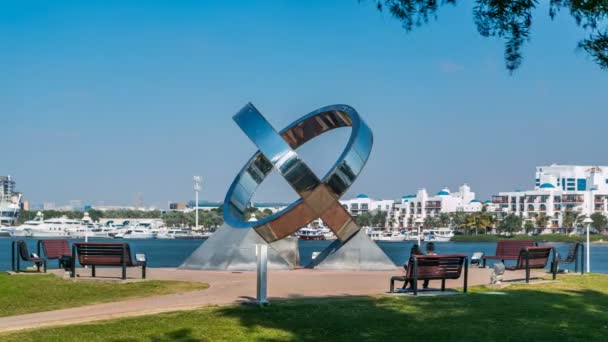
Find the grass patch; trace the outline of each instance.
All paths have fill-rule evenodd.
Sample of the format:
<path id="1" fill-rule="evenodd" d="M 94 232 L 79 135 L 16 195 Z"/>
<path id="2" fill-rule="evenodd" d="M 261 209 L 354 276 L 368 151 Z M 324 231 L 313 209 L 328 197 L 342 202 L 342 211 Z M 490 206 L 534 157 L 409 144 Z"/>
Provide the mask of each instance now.
<path id="1" fill-rule="evenodd" d="M 593 275 L 584 276 L 562 275 L 557 283 L 512 286 L 502 290 L 506 295 L 489 294 L 489 289 L 474 287 L 469 295 L 416 298 L 392 296 L 276 301 L 266 308 L 241 306 L 215 307 L 188 312 L 172 313 L 110 321 L 101 323 L 37 330 L 1 336 L 6 341 L 219 341 L 380 341 L 405 340 L 452 341 L 603 341 L 608 333 L 608 275 Z"/>
<path id="2" fill-rule="evenodd" d="M 208 287 L 208 284 L 201 283 L 170 281 L 148 281 L 128 283 L 112 283 L 76 282 L 64 280 L 52 275 L 18 275 L 10 276 L 6 274 L 0 274 L 0 317 L 59 309 L 149 296 L 204 289 Z"/>
<path id="3" fill-rule="evenodd" d="M 582 235 L 552 234 L 536 235 L 532 236 L 524 235 L 515 235 L 511 237 L 487 234 L 481 235 L 456 235 L 450 240 L 454 242 L 495 242 L 499 240 L 530 240 L 540 242 L 586 242 L 586 237 Z M 606 238 L 606 236 L 597 234 L 590 235 L 590 241 L 598 241 Z"/>

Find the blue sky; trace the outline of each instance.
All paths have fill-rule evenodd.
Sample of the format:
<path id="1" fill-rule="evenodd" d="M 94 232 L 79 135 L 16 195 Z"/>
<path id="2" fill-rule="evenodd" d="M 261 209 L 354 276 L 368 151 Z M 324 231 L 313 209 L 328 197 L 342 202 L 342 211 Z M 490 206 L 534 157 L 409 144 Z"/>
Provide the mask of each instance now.
<path id="1" fill-rule="evenodd" d="M 608 119 L 606 104 L 608 77 L 575 44 L 586 35 L 565 12 L 552 22 L 544 5 L 537 10 L 523 66 L 510 77 L 504 67 L 502 41 L 480 37 L 474 26 L 469 2 L 440 9 L 438 20 L 407 34 L 389 14 L 376 11 L 371 1 L 316 1 L 86 1 L 3 1 L 0 14 L 0 125 L 3 138 L 0 174 L 12 174 L 26 198 L 33 202 L 80 200 L 84 203 L 133 204 L 136 192 L 142 192 L 144 203 L 160 205 L 192 198 L 191 176 L 199 173 L 204 179 L 202 198 L 221 201 L 234 175 L 256 149 L 230 117 L 250 100 L 278 130 L 313 109 L 341 102 L 355 107 L 376 134 L 371 159 L 347 197 L 363 192 L 376 197 L 395 198 L 426 186 L 433 193 L 446 184 L 454 191 L 461 182 L 468 182 L 483 200 L 494 192 L 533 187 L 535 166 L 550 163 L 608 164 L 604 140 Z M 347 129 L 322 137 L 302 148 L 302 157 L 321 175 L 335 161 L 350 134 Z M 278 176 L 272 176 L 255 197 L 259 200 L 291 200 L 296 196 Z"/>

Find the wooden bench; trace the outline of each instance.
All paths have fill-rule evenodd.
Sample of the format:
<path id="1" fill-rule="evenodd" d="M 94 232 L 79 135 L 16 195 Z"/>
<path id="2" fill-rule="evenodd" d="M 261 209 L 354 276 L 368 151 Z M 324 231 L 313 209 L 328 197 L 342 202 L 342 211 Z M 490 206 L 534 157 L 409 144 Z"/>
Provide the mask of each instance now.
<path id="1" fill-rule="evenodd" d="M 536 246 L 536 243 L 534 241 L 522 240 L 498 240 L 495 255 L 491 256 L 482 256 L 483 263 L 483 267 L 486 267 L 486 260 L 500 260 L 504 263 L 505 260 L 518 260 L 520 252 L 523 248 Z"/>
<path id="2" fill-rule="evenodd" d="M 70 250 L 69 241 L 64 239 L 58 239 L 56 240 L 39 240 L 37 243 L 37 252 L 39 256 L 42 256 L 41 252 L 44 252 L 44 257 L 48 260 L 57 259 L 59 263 L 59 267 L 69 268 L 71 264 L 71 254 Z"/>
<path id="3" fill-rule="evenodd" d="M 566 258 L 562 259 L 560 255 L 556 251 L 554 259 L 552 263 L 553 279 L 555 280 L 557 272 L 559 271 L 559 264 L 567 264 L 574 263 L 574 273 L 578 272 L 579 262 L 580 264 L 580 270 L 582 275 L 584 272 L 584 260 L 583 251 L 584 245 L 581 243 L 571 243 L 568 254 Z"/>
<path id="4" fill-rule="evenodd" d="M 530 269 L 541 269 L 545 268 L 552 253 L 555 260 L 555 249 L 550 246 L 542 246 L 540 247 L 526 247 L 520 250 L 516 264 L 517 265 L 512 266 L 508 266 L 504 269 L 511 271 L 525 269 L 526 273 L 526 283 L 529 283 L 530 273 Z M 555 280 L 555 267 L 552 267 L 551 270 Z"/>
<path id="5" fill-rule="evenodd" d="M 40 272 L 40 267 L 42 264 L 45 274 L 47 270 L 47 260 L 39 255 L 37 257 L 30 255 L 26 242 L 22 240 L 17 240 L 12 242 L 11 246 L 12 258 L 12 270 L 16 272 L 21 272 L 21 260 L 34 263 L 37 267 L 37 271 Z"/>
<path id="6" fill-rule="evenodd" d="M 464 268 L 464 281 L 463 292 L 467 293 L 468 277 L 468 259 L 467 255 L 459 254 L 452 254 L 450 255 L 413 255 L 410 259 L 409 264 L 405 276 L 395 276 L 391 278 L 390 291 L 392 293 L 394 289 L 394 281 L 411 281 L 414 295 L 418 294 L 418 280 L 441 280 L 441 291 L 445 291 L 445 283 L 446 279 L 459 279 Z"/>
<path id="7" fill-rule="evenodd" d="M 76 259 L 83 266 L 92 266 L 92 276 L 96 277 L 96 266 L 120 266 L 122 269 L 122 279 L 126 279 L 126 267 L 142 267 L 142 279 L 146 279 L 146 271 L 147 261 L 133 261 L 129 244 L 125 243 L 107 243 L 95 242 L 93 243 L 74 243 L 72 249 L 72 272 L 71 277 L 76 277 Z"/>

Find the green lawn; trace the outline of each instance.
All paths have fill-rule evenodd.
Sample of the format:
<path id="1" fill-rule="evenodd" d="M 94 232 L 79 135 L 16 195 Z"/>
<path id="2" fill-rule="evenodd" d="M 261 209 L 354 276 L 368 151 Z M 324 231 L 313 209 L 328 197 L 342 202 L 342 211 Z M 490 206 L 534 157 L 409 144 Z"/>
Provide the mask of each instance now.
<path id="1" fill-rule="evenodd" d="M 0 274 L 0 317 L 72 307 L 142 297 L 203 289 L 207 288 L 208 284 L 171 281 L 148 281 L 128 283 L 110 283 L 76 282 L 63 280 L 52 275 L 14 275 Z"/>
<path id="2" fill-rule="evenodd" d="M 353 341 L 357 340 L 378 341 L 406 340 L 437 341 L 606 341 L 608 337 L 608 275 L 560 276 L 558 283 L 512 286 L 502 290 L 503 294 L 492 294 L 488 289 L 476 287 L 467 295 L 415 298 L 391 296 L 324 299 L 299 299 L 273 302 L 271 306 L 264 308 L 245 306 L 214 307 L 189 312 L 173 313 L 109 321 L 101 323 L 37 330 L 1 336 L 1 340 L 12 341 L 216 341 Z"/>

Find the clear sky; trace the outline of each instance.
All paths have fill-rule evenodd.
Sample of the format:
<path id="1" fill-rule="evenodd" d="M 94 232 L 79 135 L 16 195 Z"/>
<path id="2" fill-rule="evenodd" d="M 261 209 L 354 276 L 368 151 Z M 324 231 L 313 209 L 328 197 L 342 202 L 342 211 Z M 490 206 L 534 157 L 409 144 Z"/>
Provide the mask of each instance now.
<path id="1" fill-rule="evenodd" d="M 222 200 L 232 179 L 256 148 L 232 120 L 232 115 L 250 100 L 278 130 L 309 111 L 330 104 L 345 103 L 355 107 L 374 131 L 375 143 L 369 163 L 346 197 L 363 192 L 375 197 L 396 198 L 425 186 L 432 193 L 445 185 L 454 190 L 467 181 L 483 200 L 494 192 L 533 187 L 535 166 L 552 163 L 608 164 L 605 139 L 608 122 L 608 72 L 602 72 L 575 44 L 586 35 L 566 12 L 551 22 L 545 5 L 536 12 L 531 42 L 526 45 L 524 65 L 510 77 L 503 64 L 503 42 L 481 37 L 475 30 L 469 1 L 440 9 L 438 20 L 407 34 L 390 14 L 378 12 L 371 1 L 100 1 L 4 1 L 0 6 L 0 126 L 2 133 L 0 174 L 12 174 L 25 198 L 33 202 L 80 200 L 84 203 L 133 204 L 136 192 L 142 192 L 144 203 L 166 206 L 167 202 L 192 199 L 192 175 L 204 177 L 202 199 Z M 303 148 L 302 156 L 321 176 L 339 155 L 350 132 L 347 128 L 316 140 Z M 271 177 L 254 199 L 271 201 L 292 200 L 295 196 L 279 177 Z"/>

